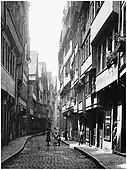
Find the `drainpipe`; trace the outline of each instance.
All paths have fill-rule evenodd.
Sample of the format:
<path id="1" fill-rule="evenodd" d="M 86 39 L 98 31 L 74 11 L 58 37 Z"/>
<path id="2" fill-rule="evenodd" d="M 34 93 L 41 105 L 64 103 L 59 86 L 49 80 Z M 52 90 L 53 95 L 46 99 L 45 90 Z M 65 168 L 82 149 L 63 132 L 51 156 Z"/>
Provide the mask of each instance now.
<path id="1" fill-rule="evenodd" d="M 119 85 L 120 73 L 119 74 L 120 62 L 120 51 L 118 54 L 118 59 L 117 60 L 118 64 L 117 75 L 117 85 Z M 118 24 L 118 36 L 120 36 L 120 29 L 121 25 L 120 21 L 121 15 L 120 2 L 119 3 L 119 11 Z"/>

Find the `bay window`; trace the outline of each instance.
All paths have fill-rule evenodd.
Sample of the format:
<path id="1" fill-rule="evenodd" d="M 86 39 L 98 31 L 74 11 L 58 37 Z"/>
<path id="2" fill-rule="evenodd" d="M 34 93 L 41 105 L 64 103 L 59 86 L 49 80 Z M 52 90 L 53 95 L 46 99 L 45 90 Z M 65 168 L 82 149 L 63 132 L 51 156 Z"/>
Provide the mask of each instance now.
<path id="1" fill-rule="evenodd" d="M 113 52 L 113 43 L 115 43 L 115 41 L 113 41 L 113 31 L 110 31 L 106 38 L 102 41 L 102 43 L 98 45 L 96 49 L 97 51 L 97 65 L 98 63 L 97 69 L 98 67 L 98 73 L 104 69 L 106 68 L 107 58 L 109 55 L 109 54 Z"/>

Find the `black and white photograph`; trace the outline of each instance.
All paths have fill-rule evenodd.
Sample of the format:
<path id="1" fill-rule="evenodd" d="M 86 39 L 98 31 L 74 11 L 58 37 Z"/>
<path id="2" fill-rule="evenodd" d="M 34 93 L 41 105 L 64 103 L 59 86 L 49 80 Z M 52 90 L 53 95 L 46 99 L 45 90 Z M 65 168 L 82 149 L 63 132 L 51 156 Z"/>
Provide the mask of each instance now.
<path id="1" fill-rule="evenodd" d="M 1 1 L 1 93 L 1 169 L 127 169 L 126 158 L 126 1 L 115 1 L 111 0 L 101 1 L 89 1 L 43 0 L 30 0 L 26 1 L 17 0 L 13 1 Z"/>

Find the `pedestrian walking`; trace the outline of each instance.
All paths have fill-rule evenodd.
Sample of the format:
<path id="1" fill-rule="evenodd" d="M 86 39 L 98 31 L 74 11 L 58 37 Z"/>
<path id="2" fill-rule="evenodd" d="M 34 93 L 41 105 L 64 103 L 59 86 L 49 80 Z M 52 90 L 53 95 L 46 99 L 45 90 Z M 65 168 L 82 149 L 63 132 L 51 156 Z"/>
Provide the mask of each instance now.
<path id="1" fill-rule="evenodd" d="M 79 134 L 80 135 L 79 140 L 79 146 L 81 142 L 82 145 L 83 143 L 83 130 L 81 130 Z"/>
<path id="2" fill-rule="evenodd" d="M 47 146 L 50 146 L 49 143 L 51 141 L 50 136 L 50 131 L 48 129 L 47 133 L 46 142 L 47 142 Z"/>
<path id="3" fill-rule="evenodd" d="M 66 128 L 65 130 L 65 139 L 67 142 L 67 136 L 68 132 Z"/>
<path id="4" fill-rule="evenodd" d="M 59 147 L 60 146 L 61 138 L 60 134 L 58 134 L 57 138 L 58 142 Z"/>

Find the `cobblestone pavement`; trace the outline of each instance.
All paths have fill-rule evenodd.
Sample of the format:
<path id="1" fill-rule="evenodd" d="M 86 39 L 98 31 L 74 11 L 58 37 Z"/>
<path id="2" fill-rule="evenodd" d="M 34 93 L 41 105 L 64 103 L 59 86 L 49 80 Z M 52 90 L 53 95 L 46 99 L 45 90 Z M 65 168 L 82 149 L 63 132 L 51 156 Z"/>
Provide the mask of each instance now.
<path id="1" fill-rule="evenodd" d="M 96 164 L 91 160 L 85 156 L 80 153 L 81 152 L 76 151 L 61 143 L 61 146 L 54 146 L 52 141 L 50 144 L 52 146 L 46 146 L 45 138 L 47 137 L 43 136 L 39 136 L 31 139 L 29 141 L 23 151 L 15 158 L 2 167 L 2 168 L 11 169 L 22 169 L 20 168 L 27 169 L 25 168 L 34 169 L 77 169 L 96 169 L 98 168 Z"/>

